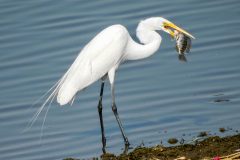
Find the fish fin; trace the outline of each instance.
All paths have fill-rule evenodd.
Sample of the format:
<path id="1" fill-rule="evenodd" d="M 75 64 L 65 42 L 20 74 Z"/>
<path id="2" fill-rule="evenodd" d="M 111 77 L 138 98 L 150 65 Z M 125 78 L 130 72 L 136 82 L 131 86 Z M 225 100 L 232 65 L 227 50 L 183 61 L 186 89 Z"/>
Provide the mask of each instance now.
<path id="1" fill-rule="evenodd" d="M 184 54 L 180 54 L 179 53 L 178 58 L 181 62 L 187 62 L 187 59 L 185 55 Z"/>

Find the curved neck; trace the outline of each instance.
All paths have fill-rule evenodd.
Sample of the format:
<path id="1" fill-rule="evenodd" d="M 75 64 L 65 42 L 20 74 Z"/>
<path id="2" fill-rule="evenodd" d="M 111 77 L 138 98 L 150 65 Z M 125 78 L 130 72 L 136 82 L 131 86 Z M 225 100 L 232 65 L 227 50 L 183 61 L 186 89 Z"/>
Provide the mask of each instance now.
<path id="1" fill-rule="evenodd" d="M 130 36 L 129 41 L 127 48 L 127 55 L 126 59 L 129 60 L 136 60 L 146 58 L 152 55 L 157 51 L 160 46 L 162 38 L 161 37 L 153 28 L 150 27 L 152 26 L 145 21 L 141 21 L 143 22 L 140 22 L 136 30 L 136 34 L 138 38 L 142 44 L 140 44 L 134 41 Z"/>

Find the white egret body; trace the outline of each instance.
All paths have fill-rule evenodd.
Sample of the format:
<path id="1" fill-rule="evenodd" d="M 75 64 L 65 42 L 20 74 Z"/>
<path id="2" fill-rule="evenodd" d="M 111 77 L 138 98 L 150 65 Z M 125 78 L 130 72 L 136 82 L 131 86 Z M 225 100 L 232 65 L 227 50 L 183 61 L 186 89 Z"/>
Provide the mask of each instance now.
<path id="1" fill-rule="evenodd" d="M 85 88 L 101 78 L 108 73 L 109 78 L 110 82 L 113 82 L 115 70 L 117 69 L 120 63 L 126 59 L 126 55 L 125 53 L 128 43 L 129 36 L 127 30 L 123 26 L 119 25 L 114 25 L 105 29 L 101 32 L 86 45 L 80 53 L 72 65 L 69 69 L 67 75 L 59 89 L 57 97 L 57 100 L 61 106 L 71 101 L 75 94 L 79 91 Z"/>
<path id="2" fill-rule="evenodd" d="M 91 40 L 82 50 L 74 62 L 68 70 L 55 86 L 55 88 L 53 92 L 44 104 L 43 106 L 52 98 L 54 98 L 57 94 L 57 101 L 60 105 L 64 105 L 74 100 L 76 93 L 82 90 L 90 85 L 96 81 L 102 78 L 102 82 L 100 96 L 98 107 L 102 134 L 103 152 L 105 151 L 106 140 L 104 134 L 104 130 L 102 116 L 102 99 L 104 84 L 104 76 L 108 74 L 109 81 L 111 85 L 112 101 L 112 109 L 119 125 L 126 146 L 130 145 L 123 131 L 123 128 L 120 120 L 118 116 L 117 109 L 115 104 L 114 87 L 114 83 L 115 73 L 121 63 L 127 60 L 136 60 L 145 58 L 150 56 L 156 52 L 160 46 L 162 38 L 156 31 L 162 30 L 166 32 L 172 36 L 174 36 L 174 33 L 172 29 L 178 30 L 178 31 L 183 33 L 192 38 L 194 38 L 191 34 L 178 27 L 171 22 L 161 17 L 153 17 L 144 20 L 140 22 L 137 28 L 136 33 L 138 38 L 142 44 L 135 42 L 130 36 L 127 30 L 124 26 L 120 25 L 113 25 L 107 28 L 102 31 Z"/>

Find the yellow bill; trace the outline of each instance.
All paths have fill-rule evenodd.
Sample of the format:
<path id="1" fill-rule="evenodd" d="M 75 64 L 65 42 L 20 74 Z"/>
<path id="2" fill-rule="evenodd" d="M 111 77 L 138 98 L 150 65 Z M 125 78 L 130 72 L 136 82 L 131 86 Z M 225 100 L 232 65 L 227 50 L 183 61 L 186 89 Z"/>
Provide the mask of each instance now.
<path id="1" fill-rule="evenodd" d="M 180 32 L 193 39 L 195 39 L 195 37 L 183 29 L 177 26 L 171 22 L 167 20 L 164 22 L 164 29 L 166 29 L 171 36 L 174 37 L 174 31 L 170 30 L 172 29 L 176 30 Z"/>

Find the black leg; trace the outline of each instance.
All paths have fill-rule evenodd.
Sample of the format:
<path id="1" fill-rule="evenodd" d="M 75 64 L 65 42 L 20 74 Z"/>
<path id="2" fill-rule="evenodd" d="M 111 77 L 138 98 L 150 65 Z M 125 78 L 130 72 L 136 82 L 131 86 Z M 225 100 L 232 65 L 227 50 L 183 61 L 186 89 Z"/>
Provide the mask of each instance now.
<path id="1" fill-rule="evenodd" d="M 108 72 L 108 76 L 111 87 L 112 104 L 112 110 L 118 123 L 120 129 L 125 143 L 125 148 L 127 151 L 129 144 L 130 146 L 130 144 L 124 132 L 122 124 L 118 114 L 117 108 L 115 102 L 115 97 L 114 86 L 115 72 L 115 68 L 113 68 Z"/>
<path id="2" fill-rule="evenodd" d="M 129 142 L 127 146 L 125 143 L 125 147 L 123 152 L 121 153 L 125 155 L 128 153 L 129 145 L 130 145 Z"/>
<path id="3" fill-rule="evenodd" d="M 104 81 L 102 81 L 99 100 L 98 107 L 98 109 L 100 121 L 101 128 L 102 140 L 102 147 L 103 145 L 102 149 L 103 153 L 106 153 L 105 146 L 106 148 L 106 140 L 104 130 L 103 120 L 102 113 L 102 99 L 104 87 Z"/>
<path id="4" fill-rule="evenodd" d="M 117 109 L 115 102 L 112 104 L 112 110 L 118 123 L 120 129 L 125 143 L 125 149 L 127 146 L 127 149 L 129 145 L 130 145 L 128 140 L 124 132 L 122 124 L 118 114 Z"/>

